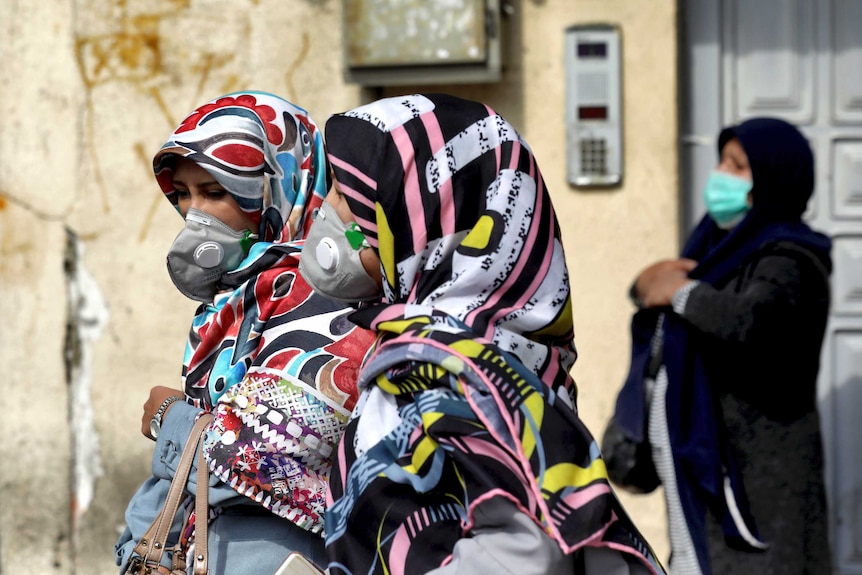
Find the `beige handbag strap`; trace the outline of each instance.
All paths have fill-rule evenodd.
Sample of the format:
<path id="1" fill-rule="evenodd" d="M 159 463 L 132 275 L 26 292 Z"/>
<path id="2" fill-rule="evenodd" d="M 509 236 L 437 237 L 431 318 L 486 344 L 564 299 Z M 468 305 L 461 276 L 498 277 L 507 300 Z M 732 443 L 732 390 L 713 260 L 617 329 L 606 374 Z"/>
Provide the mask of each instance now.
<path id="1" fill-rule="evenodd" d="M 134 553 L 139 555 L 143 563 L 157 564 L 161 562 L 170 528 L 176 515 L 180 503 L 184 496 L 184 490 L 196 452 L 200 454 L 197 474 L 198 486 L 204 485 L 203 489 L 197 488 L 198 495 L 203 494 L 196 502 L 196 531 L 199 527 L 203 516 L 203 525 L 204 541 L 206 541 L 206 521 L 208 512 L 204 506 L 204 513 L 197 512 L 197 503 L 202 498 L 206 507 L 208 486 L 208 470 L 202 454 L 202 443 L 200 439 L 207 426 L 214 417 L 209 413 L 204 413 L 196 421 L 190 433 L 171 484 L 165 503 L 161 511 L 134 549 Z M 206 542 L 202 548 L 204 570 L 201 574 L 206 574 Z M 196 560 L 195 575 L 199 574 Z M 204 479 L 200 481 L 202 474 Z"/>
<path id="2" fill-rule="evenodd" d="M 203 453 L 203 441 L 200 441 L 198 449 L 199 455 L 198 459 L 195 507 L 194 563 L 193 575 L 207 575 L 208 563 L 208 521 L 209 517 L 208 494 L 208 488 L 209 474 Z"/>

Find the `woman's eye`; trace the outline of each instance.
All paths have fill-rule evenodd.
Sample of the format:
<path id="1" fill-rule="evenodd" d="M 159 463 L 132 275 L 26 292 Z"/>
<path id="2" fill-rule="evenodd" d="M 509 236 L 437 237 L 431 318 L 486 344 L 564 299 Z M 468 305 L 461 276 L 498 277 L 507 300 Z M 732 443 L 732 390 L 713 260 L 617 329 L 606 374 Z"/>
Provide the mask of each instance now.
<path id="1" fill-rule="evenodd" d="M 221 199 L 228 193 L 222 189 L 213 189 L 206 192 L 206 196 L 210 199 L 216 200 Z"/>
<path id="2" fill-rule="evenodd" d="M 187 199 L 190 195 L 189 191 L 185 190 L 183 190 L 175 189 L 174 191 L 178 200 L 180 200 Z"/>

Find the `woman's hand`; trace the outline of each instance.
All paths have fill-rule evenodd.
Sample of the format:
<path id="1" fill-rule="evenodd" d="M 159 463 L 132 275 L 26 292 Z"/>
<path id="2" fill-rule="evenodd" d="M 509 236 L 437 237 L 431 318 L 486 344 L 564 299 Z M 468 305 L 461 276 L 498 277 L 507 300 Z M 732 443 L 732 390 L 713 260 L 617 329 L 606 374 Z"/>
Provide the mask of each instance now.
<path id="1" fill-rule="evenodd" d="M 642 306 L 648 308 L 669 306 L 675 292 L 687 282 L 689 272 L 695 268 L 698 263 L 694 260 L 681 258 L 672 260 L 665 260 L 654 263 L 641 272 L 635 283 L 635 289 L 636 295 Z"/>
<path id="2" fill-rule="evenodd" d="M 141 429 L 143 435 L 151 439 L 154 439 L 150 433 L 150 422 L 160 406 L 168 397 L 177 397 L 184 399 L 185 396 L 182 390 L 170 388 L 163 386 L 156 386 L 151 389 L 148 399 L 143 406 L 142 425 Z M 162 416 L 163 420 L 174 404 L 170 404 Z"/>

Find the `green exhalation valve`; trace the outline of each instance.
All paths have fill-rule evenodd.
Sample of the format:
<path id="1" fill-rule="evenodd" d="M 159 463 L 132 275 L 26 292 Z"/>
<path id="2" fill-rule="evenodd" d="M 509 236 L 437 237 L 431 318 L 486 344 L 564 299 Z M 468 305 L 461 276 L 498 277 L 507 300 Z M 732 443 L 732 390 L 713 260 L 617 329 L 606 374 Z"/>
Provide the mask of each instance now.
<path id="1" fill-rule="evenodd" d="M 357 223 L 353 221 L 345 231 L 345 235 L 349 243 L 354 250 L 361 250 L 359 249 L 370 247 L 365 237 Z"/>
<path id="2" fill-rule="evenodd" d="M 248 253 L 252 245 L 257 242 L 257 235 L 248 230 L 244 231 L 244 237 L 240 241 L 240 246 L 245 254 L 249 254 Z"/>

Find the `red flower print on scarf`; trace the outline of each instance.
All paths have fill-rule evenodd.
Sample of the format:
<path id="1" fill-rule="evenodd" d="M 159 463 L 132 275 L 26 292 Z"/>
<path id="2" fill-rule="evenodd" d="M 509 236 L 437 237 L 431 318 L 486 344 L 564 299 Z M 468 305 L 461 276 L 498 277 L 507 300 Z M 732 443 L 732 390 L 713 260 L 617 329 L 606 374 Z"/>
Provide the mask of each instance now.
<path id="1" fill-rule="evenodd" d="M 282 130 L 271 122 L 276 119 L 276 112 L 272 107 L 265 105 L 258 105 L 255 96 L 248 94 L 244 94 L 237 97 L 224 97 L 200 107 L 193 112 L 186 118 L 175 132 L 180 133 L 194 129 L 208 114 L 218 109 L 235 106 L 247 108 L 255 112 L 264 124 L 268 140 L 275 145 L 281 144 L 283 139 Z"/>

